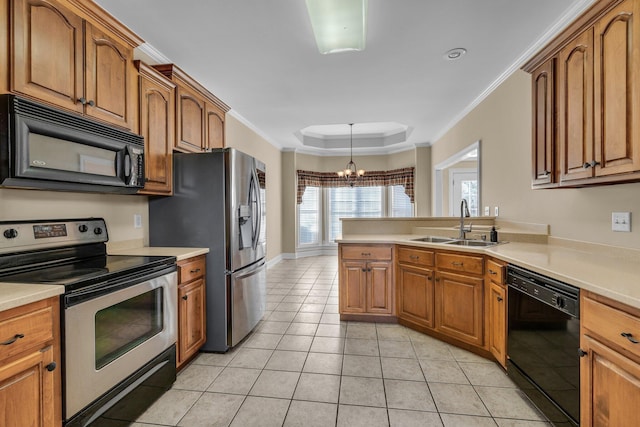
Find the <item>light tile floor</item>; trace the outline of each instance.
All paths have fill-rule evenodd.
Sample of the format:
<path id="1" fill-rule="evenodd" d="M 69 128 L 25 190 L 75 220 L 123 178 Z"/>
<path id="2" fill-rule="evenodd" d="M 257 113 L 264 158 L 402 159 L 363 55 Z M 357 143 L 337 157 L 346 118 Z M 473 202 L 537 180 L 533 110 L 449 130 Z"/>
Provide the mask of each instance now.
<path id="1" fill-rule="evenodd" d="M 547 427 L 551 425 L 495 363 L 399 325 L 352 322 L 340 322 L 338 312 L 337 257 L 331 256 L 282 261 L 268 271 L 267 313 L 255 331 L 237 347 L 226 354 L 202 353 L 179 374 L 174 386 L 140 417 L 134 426 L 208 426 L 259 427 L 278 426 L 403 426 L 452 426 Z"/>

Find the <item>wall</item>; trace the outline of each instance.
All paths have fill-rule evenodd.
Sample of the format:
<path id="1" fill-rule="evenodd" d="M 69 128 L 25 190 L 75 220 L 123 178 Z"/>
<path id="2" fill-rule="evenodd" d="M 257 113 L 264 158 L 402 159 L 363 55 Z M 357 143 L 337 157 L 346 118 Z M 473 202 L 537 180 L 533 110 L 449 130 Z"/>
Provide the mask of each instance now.
<path id="1" fill-rule="evenodd" d="M 0 221 L 35 219 L 65 219 L 91 217 L 103 217 L 106 221 L 110 242 L 126 241 L 133 240 L 143 241 L 147 235 L 148 215 L 147 196 L 121 195 L 57 192 L 49 191 L 6 189 L 2 188 L 0 192 Z M 143 228 L 139 229 L 134 228 L 134 214 L 142 214 Z"/>
<path id="2" fill-rule="evenodd" d="M 244 124 L 231 114 L 227 114 L 225 122 L 225 142 L 226 146 L 235 148 L 260 160 L 266 164 L 267 224 L 267 260 L 272 260 L 282 253 L 282 179 L 282 161 L 280 151 L 259 135 Z"/>
<path id="3" fill-rule="evenodd" d="M 284 254 L 295 254 L 297 244 L 296 225 L 297 221 L 296 202 L 296 170 L 307 170 L 321 172 L 336 172 L 344 168 L 349 160 L 349 156 L 320 156 L 298 153 L 291 151 L 283 151 L 282 156 L 282 174 L 283 178 L 282 189 L 282 246 Z M 404 151 L 387 155 L 354 155 L 354 161 L 358 167 L 367 170 L 388 170 L 416 166 L 416 153 L 414 149 Z M 418 199 L 418 185 L 416 181 L 416 204 Z M 423 185 L 422 189 L 429 189 L 429 185 Z M 416 167 L 416 179 L 418 176 L 418 172 Z"/>
<path id="4" fill-rule="evenodd" d="M 432 163 L 436 165 L 477 140 L 482 140 L 481 162 L 482 176 L 481 191 L 484 206 L 499 206 L 501 219 L 549 224 L 551 235 L 564 238 L 640 249 L 640 224 L 634 226 L 632 213 L 632 233 L 611 232 L 611 211 L 629 211 L 640 216 L 640 183 L 624 184 L 574 189 L 531 190 L 531 82 L 529 74 L 518 70 L 432 146 Z"/>

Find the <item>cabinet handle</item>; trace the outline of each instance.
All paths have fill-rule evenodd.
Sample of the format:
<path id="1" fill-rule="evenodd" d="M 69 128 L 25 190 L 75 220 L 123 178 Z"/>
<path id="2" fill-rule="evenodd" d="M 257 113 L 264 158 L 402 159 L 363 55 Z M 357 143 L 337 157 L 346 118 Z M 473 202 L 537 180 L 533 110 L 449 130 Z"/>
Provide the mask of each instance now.
<path id="1" fill-rule="evenodd" d="M 546 177 L 549 176 L 550 172 L 547 170 L 545 170 L 542 174 L 542 176 Z"/>
<path id="2" fill-rule="evenodd" d="M 0 344 L 1 345 L 10 345 L 17 341 L 19 339 L 24 338 L 24 334 L 17 334 L 12 338 L 10 339 L 1 343 Z"/>
<path id="3" fill-rule="evenodd" d="M 588 353 L 582 349 L 580 347 L 578 350 L 578 355 L 579 357 L 583 357 L 587 356 Z"/>
<path id="4" fill-rule="evenodd" d="M 461 267 L 465 264 L 462 262 L 455 262 L 455 261 L 451 263 L 453 266 L 457 267 Z"/>
<path id="5" fill-rule="evenodd" d="M 189 296 L 186 295 L 182 296 L 183 301 L 184 300 L 187 300 L 189 298 L 187 297 Z"/>
<path id="6" fill-rule="evenodd" d="M 47 365 L 46 366 L 47 371 L 51 372 L 55 370 L 57 366 L 56 361 L 52 362 Z"/>
<path id="7" fill-rule="evenodd" d="M 202 270 L 199 268 L 195 268 L 197 269 L 190 270 L 190 273 L 194 274 L 199 272 Z"/>
<path id="8" fill-rule="evenodd" d="M 411 259 L 415 259 L 415 260 L 419 259 L 419 256 L 415 255 L 410 255 L 409 258 Z"/>
<path id="9" fill-rule="evenodd" d="M 365 252 L 361 253 L 361 256 L 369 256 L 372 254 L 370 253 L 363 253 Z"/>
<path id="10" fill-rule="evenodd" d="M 497 301 L 499 302 L 503 301 L 503 297 L 499 296 L 497 296 Z"/>
<path id="11" fill-rule="evenodd" d="M 592 168 L 598 166 L 596 165 L 600 165 L 600 162 L 593 160 L 590 163 L 590 165 Z"/>
<path id="12" fill-rule="evenodd" d="M 87 102 L 86 98 L 82 97 L 78 99 L 78 102 L 83 105 L 86 105 L 87 103 Z"/>
<path id="13" fill-rule="evenodd" d="M 640 341 L 639 341 L 634 338 L 633 339 L 633 334 L 625 332 L 621 333 L 621 336 L 626 338 L 631 342 L 634 344 L 636 344 L 640 343 Z"/>
<path id="14" fill-rule="evenodd" d="M 492 275 L 497 275 L 497 272 L 493 271 L 494 270 L 489 269 L 489 274 Z"/>

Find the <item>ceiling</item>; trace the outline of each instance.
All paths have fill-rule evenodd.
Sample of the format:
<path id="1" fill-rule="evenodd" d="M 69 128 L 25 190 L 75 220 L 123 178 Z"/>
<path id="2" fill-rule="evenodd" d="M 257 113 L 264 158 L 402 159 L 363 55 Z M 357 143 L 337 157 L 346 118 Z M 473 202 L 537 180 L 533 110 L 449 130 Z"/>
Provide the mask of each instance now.
<path id="1" fill-rule="evenodd" d="M 145 40 L 149 51 L 155 50 L 196 79 L 232 108 L 232 112 L 276 147 L 320 154 L 343 154 L 349 147 L 349 123 L 355 123 L 353 130 L 354 153 L 388 153 L 435 141 L 509 74 L 594 0 L 369 0 L 366 47 L 364 51 L 321 55 L 316 46 L 305 4 L 303 0 L 95 0 Z M 456 61 L 445 60 L 445 52 L 461 46 L 468 52 Z M 388 127 L 401 131 L 394 134 Z M 381 123 L 379 131 L 373 123 Z M 303 146 L 307 132 L 310 137 Z"/>

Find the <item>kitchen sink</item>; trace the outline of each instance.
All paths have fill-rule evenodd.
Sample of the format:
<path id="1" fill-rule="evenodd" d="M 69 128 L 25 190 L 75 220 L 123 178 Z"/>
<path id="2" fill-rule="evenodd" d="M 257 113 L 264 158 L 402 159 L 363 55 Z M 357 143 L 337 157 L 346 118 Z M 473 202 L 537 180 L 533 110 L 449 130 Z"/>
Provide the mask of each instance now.
<path id="1" fill-rule="evenodd" d="M 433 236 L 428 236 L 424 237 L 412 239 L 411 240 L 413 241 L 417 241 L 431 243 L 448 243 L 453 241 L 453 239 L 452 238 Z"/>
<path id="2" fill-rule="evenodd" d="M 481 240 L 453 240 L 445 242 L 442 243 L 453 245 L 463 246 L 480 247 L 485 247 L 495 245 L 499 243 L 497 242 L 493 242 Z"/>

